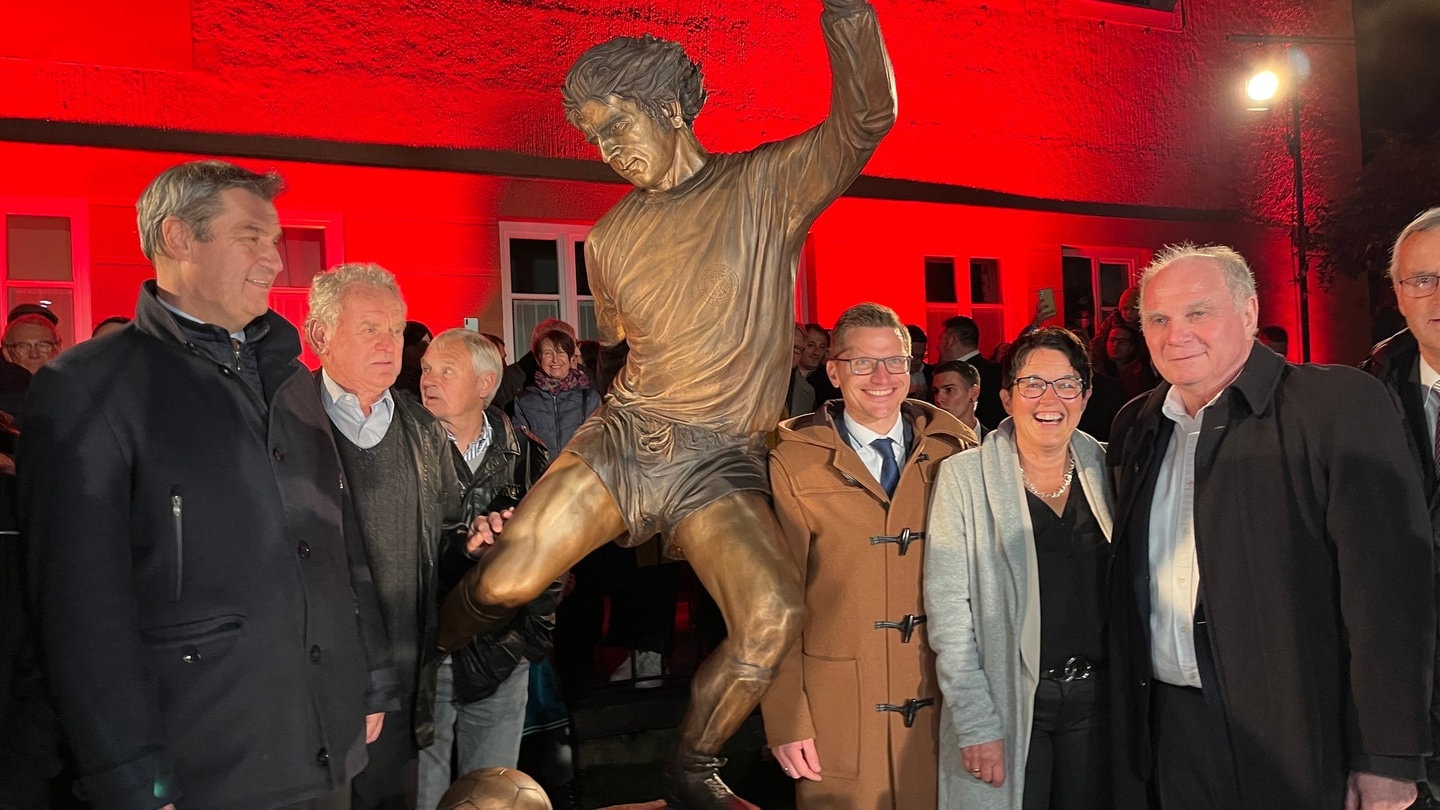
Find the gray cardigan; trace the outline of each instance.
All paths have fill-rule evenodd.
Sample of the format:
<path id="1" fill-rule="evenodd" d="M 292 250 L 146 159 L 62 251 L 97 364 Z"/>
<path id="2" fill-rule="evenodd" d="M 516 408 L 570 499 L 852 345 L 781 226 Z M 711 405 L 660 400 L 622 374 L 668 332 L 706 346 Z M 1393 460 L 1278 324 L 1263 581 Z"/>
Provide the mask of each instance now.
<path id="1" fill-rule="evenodd" d="M 1008 418 L 976 449 L 958 454 L 942 463 L 932 499 L 925 549 L 924 592 L 931 645 L 937 653 L 937 675 L 944 699 L 940 744 L 940 810 L 1020 809 L 1039 668 L 1040 607 L 1033 531 L 1020 472 L 1013 422 Z M 1078 430 L 1069 441 L 1077 472 L 1094 515 L 1108 541 L 1112 530 L 1112 495 L 1104 470 L 1104 445 Z M 998 739 L 1005 739 L 1005 781 L 998 789 L 973 777 L 963 768 L 961 748 Z"/>

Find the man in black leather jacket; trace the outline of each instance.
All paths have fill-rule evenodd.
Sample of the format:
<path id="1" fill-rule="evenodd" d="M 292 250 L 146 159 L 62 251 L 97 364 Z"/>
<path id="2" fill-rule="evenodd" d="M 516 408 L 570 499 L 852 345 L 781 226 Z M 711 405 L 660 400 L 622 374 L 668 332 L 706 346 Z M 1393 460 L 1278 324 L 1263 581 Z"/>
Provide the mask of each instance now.
<path id="1" fill-rule="evenodd" d="M 420 806 L 428 807 L 439 801 L 450 781 L 451 748 L 457 748 L 458 775 L 483 767 L 516 767 L 526 709 L 530 662 L 541 662 L 549 651 L 561 584 L 558 580 L 502 628 L 481 635 L 440 662 L 434 706 L 435 743 L 421 755 Z M 424 405 L 439 421 L 450 438 L 450 457 L 463 489 L 462 511 L 466 521 L 515 506 L 548 465 L 545 450 L 531 435 L 515 427 L 500 409 L 489 405 L 502 374 L 502 361 L 494 345 L 481 334 L 454 328 L 435 337 L 422 360 L 421 388 Z M 445 544 L 439 564 L 439 599 L 443 599 L 487 549 L 477 540 Z"/>

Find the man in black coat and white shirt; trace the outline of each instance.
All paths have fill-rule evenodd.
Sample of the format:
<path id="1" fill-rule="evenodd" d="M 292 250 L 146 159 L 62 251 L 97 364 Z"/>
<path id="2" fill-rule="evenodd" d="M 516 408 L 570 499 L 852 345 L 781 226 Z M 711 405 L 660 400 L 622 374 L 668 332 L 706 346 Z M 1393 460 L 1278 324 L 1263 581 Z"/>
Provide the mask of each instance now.
<path id="1" fill-rule="evenodd" d="M 1407 449 L 1398 413 L 1381 385 L 1353 368 L 1289 364 L 1253 340 L 1258 311 L 1254 282 L 1244 258 L 1230 248 L 1182 245 L 1163 250 L 1141 278 L 1141 316 L 1145 339 L 1165 384 L 1128 404 L 1116 418 L 1107 460 L 1116 481 L 1115 551 L 1112 575 L 1109 673 L 1119 714 L 1115 727 L 1136 776 L 1149 777 L 1164 809 L 1315 808 L 1402 810 L 1414 800 L 1429 744 L 1428 712 L 1435 625 L 1430 531 L 1417 469 Z"/>
<path id="2" fill-rule="evenodd" d="M 30 582 L 54 693 L 81 771 L 83 792 L 96 810 L 345 808 L 350 781 L 366 764 L 366 741 L 379 735 L 385 710 L 395 705 L 394 681 L 375 593 L 326 415 L 299 356 L 298 332 L 268 307 L 269 290 L 280 270 L 280 227 L 272 201 L 282 181 L 215 160 L 175 166 L 155 179 L 137 203 L 142 247 L 158 277 L 142 287 L 135 320 L 115 335 L 75 347 L 42 369 L 31 389 L 31 408 L 18 458 L 22 527 L 28 538 Z"/>

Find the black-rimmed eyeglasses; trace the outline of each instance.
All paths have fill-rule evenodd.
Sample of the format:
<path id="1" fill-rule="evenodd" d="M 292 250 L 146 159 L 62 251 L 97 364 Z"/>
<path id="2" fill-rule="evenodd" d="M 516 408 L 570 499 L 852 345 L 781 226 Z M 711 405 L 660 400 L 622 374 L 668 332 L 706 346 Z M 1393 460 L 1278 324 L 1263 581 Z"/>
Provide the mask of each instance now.
<path id="1" fill-rule="evenodd" d="M 910 356 L 894 356 L 883 358 L 862 357 L 844 358 L 830 358 L 836 361 L 848 364 L 851 373 L 860 376 L 867 376 L 873 374 L 882 363 L 890 374 L 904 374 L 909 372 L 911 361 Z"/>
<path id="2" fill-rule="evenodd" d="M 1055 380 L 1049 380 L 1036 376 L 1026 376 L 1015 379 L 1012 385 L 1022 397 L 1029 399 L 1037 399 L 1043 395 L 1047 387 L 1053 388 L 1057 397 L 1063 400 L 1073 400 L 1081 396 L 1085 389 L 1085 383 L 1076 377 L 1062 377 Z"/>

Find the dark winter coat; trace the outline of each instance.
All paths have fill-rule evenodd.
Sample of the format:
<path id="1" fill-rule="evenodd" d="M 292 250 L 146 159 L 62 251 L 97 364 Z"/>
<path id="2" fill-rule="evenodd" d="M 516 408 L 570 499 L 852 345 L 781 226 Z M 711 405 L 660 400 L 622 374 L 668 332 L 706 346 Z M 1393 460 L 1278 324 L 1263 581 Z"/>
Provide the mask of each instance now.
<path id="1" fill-rule="evenodd" d="M 1407 329 L 1378 344 L 1360 367 L 1383 382 L 1399 404 L 1413 455 L 1423 472 L 1423 490 L 1427 497 L 1434 544 L 1440 547 L 1440 481 L 1430 440 L 1430 430 L 1424 407 L 1427 390 L 1420 384 L 1419 367 L 1419 344 Z M 1430 711 L 1432 744 L 1440 743 L 1440 690 L 1433 690 Z M 1432 795 L 1440 796 L 1440 756 L 1432 756 L 1426 764 Z M 1434 667 L 1436 674 L 1440 678 L 1440 644 L 1437 644 L 1437 655 Z M 1436 553 L 1437 574 L 1440 574 L 1440 553 Z M 1436 589 L 1437 602 L 1440 602 L 1440 589 Z"/>
<path id="2" fill-rule="evenodd" d="M 1430 750 L 1427 719 L 1435 627 L 1430 530 L 1416 468 L 1393 403 L 1380 384 L 1352 368 L 1291 364 L 1256 342 L 1239 377 L 1206 412 L 1195 458 L 1194 520 L 1204 621 L 1194 625 L 1197 657 L 1207 700 L 1225 725 L 1245 808 L 1341 808 L 1349 770 L 1401 777 L 1418 773 L 1421 755 Z M 1125 753 L 1142 778 L 1151 768 L 1148 521 L 1157 475 L 1175 424 L 1160 411 L 1171 385 L 1166 383 L 1128 404 L 1117 417 L 1107 458 L 1118 497 L 1110 619 L 1112 672 L 1119 738 L 1131 742 Z"/>
<path id="3" fill-rule="evenodd" d="M 188 810 L 280 808 L 335 792 L 366 765 L 365 715 L 396 707 L 395 685 L 372 581 L 327 417 L 299 355 L 298 332 L 272 310 L 246 327 L 265 393 L 262 400 L 234 367 L 222 364 L 193 341 L 156 299 L 154 281 L 144 284 L 134 322 L 113 336 L 75 346 L 36 375 L 18 458 L 22 523 L 29 545 L 30 582 L 55 697 L 94 807 L 149 810 L 171 801 Z"/>
<path id="4" fill-rule="evenodd" d="M 529 387 L 513 402 L 515 426 L 527 430 L 539 440 L 553 459 L 561 451 L 588 416 L 598 407 L 601 398 L 597 392 L 588 387 L 564 391 L 557 396 L 537 387 Z"/>

